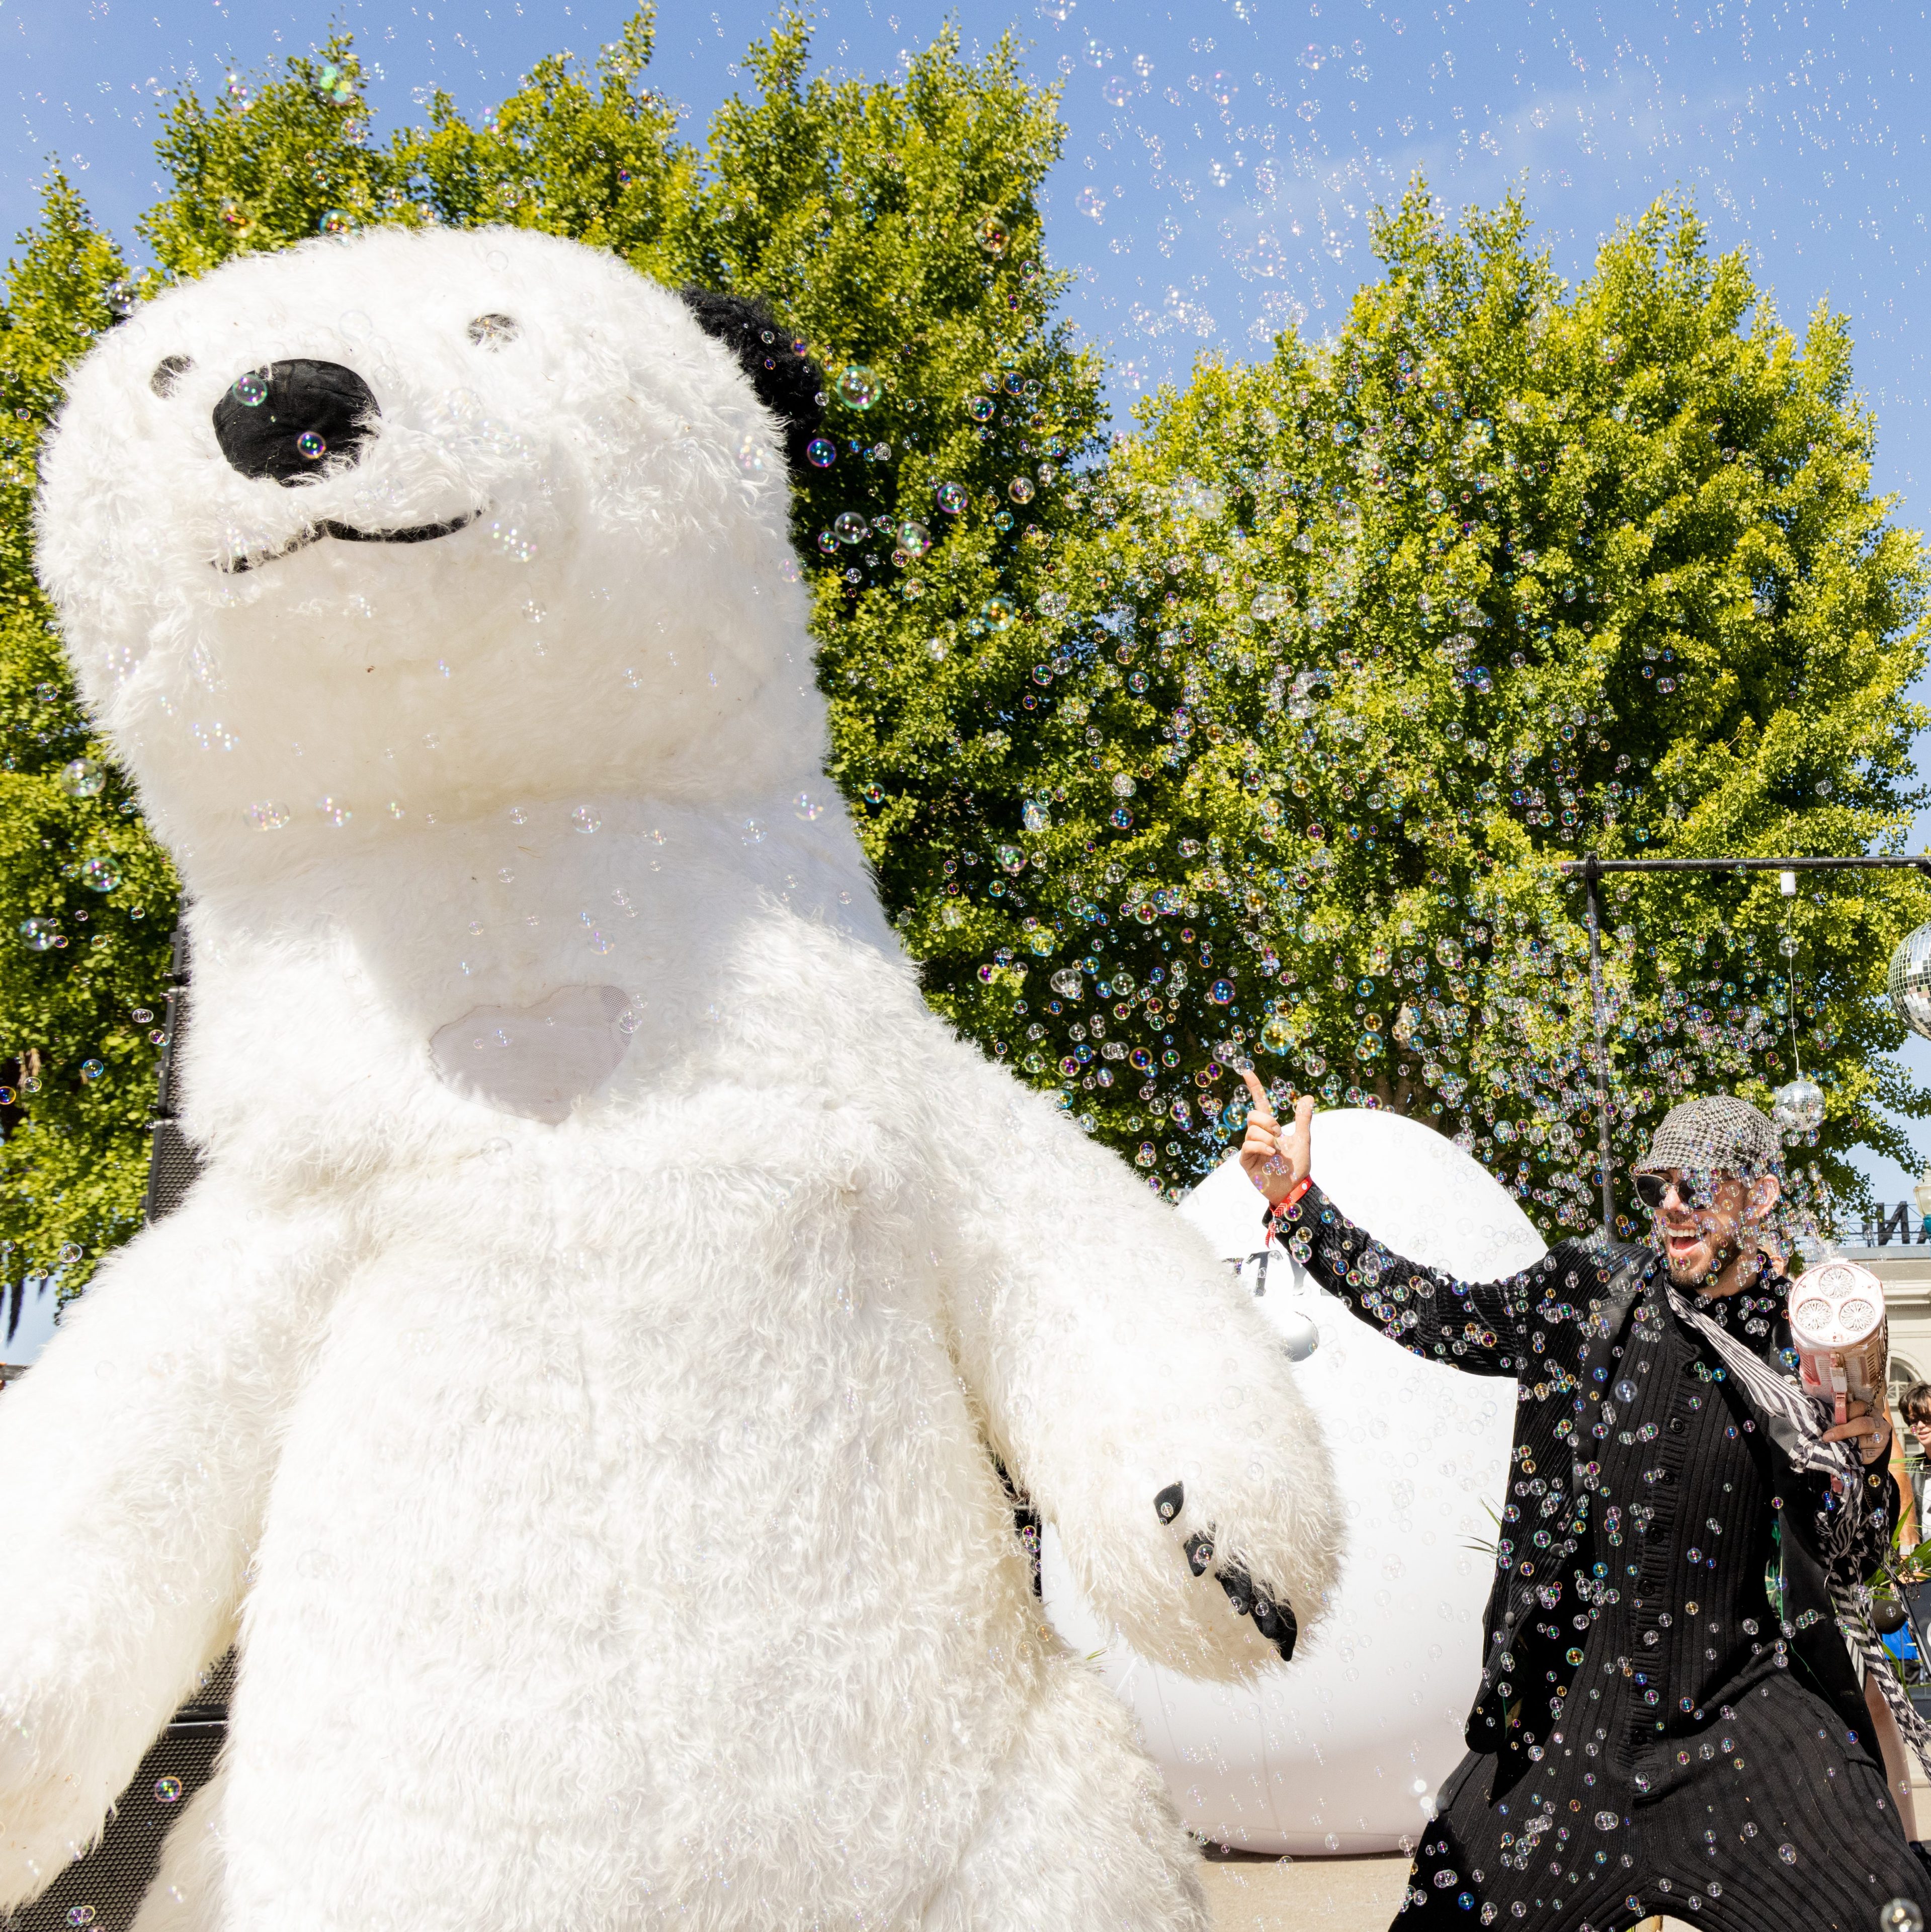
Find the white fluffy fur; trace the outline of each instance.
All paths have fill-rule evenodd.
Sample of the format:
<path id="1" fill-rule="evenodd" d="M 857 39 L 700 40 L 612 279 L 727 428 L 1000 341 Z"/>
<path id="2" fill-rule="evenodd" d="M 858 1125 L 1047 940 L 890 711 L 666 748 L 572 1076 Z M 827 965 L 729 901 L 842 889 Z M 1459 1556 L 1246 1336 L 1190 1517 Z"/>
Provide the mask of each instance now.
<path id="1" fill-rule="evenodd" d="M 597 253 L 533 234 L 379 236 L 241 262 L 159 299 L 103 343 L 78 372 L 46 464 L 40 554 L 83 686 L 192 894 L 196 1016 L 184 1055 L 187 1120 L 211 1163 L 184 1208 L 118 1254 L 0 1414 L 0 1905 L 28 1898 L 82 1844 L 196 1674 L 240 1634 L 240 1677 L 220 1777 L 177 1830 L 155 1931 L 657 1927 L 1198 1928 L 1203 1911 L 1184 1840 L 1120 1708 L 1040 1626 L 987 1444 L 1057 1524 L 1082 1590 L 1143 1654 L 1225 1676 L 1271 1657 L 1178 1546 L 1201 1523 L 1310 1623 L 1329 1581 L 1335 1529 L 1326 1464 L 1285 1360 L 1200 1239 L 1039 1099 L 952 1037 L 922 1004 L 841 812 L 801 818 L 794 795 L 830 796 L 777 436 L 736 368 L 670 294 Z M 291 489 L 235 475 L 218 453 L 209 411 L 243 370 L 301 354 L 355 367 L 380 400 L 380 430 L 358 466 Z M 555 1125 L 507 1108 L 545 1036 L 514 1017 L 559 997 L 623 1006 L 610 1075 Z M 478 510 L 469 529 L 412 546 L 320 541 L 239 574 L 217 562 L 275 550 L 319 518 L 393 529 Z M 437 1068 L 430 1039 L 475 1013 L 474 1077 Z M 516 341 L 479 348 L 464 324 L 486 310 L 516 317 Z M 1153 1498 L 1180 1478 L 1187 1516 L 1163 1528 Z M 165 399 L 148 382 L 166 355 L 195 365 Z"/>

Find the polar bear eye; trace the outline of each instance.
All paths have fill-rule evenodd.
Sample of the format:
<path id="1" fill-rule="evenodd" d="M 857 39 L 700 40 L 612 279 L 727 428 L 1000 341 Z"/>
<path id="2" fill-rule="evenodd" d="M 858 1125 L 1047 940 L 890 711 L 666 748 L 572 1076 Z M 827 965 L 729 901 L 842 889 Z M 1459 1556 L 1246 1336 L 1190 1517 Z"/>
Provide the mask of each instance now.
<path id="1" fill-rule="evenodd" d="M 150 376 L 150 388 L 157 396 L 165 398 L 172 393 L 180 379 L 194 368 L 192 358 L 183 355 L 170 355 L 163 358 Z"/>
<path id="2" fill-rule="evenodd" d="M 488 312 L 476 317 L 467 325 L 468 337 L 474 344 L 493 350 L 515 339 L 520 332 L 520 326 L 514 319 L 502 313 Z"/>

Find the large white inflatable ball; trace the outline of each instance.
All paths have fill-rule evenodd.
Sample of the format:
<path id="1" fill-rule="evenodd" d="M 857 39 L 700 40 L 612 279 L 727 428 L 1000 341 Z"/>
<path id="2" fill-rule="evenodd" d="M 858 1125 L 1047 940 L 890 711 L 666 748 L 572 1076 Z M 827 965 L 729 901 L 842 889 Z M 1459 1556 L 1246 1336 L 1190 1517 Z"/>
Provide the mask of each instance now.
<path id="1" fill-rule="evenodd" d="M 1072 1648 L 1099 1656 L 1103 1672 L 1131 1708 L 1189 1828 L 1212 1843 L 1297 1856 L 1398 1849 L 1423 1825 L 1438 1785 L 1464 1753 L 1462 1729 L 1480 1676 L 1481 1623 L 1516 1403 L 1513 1380 L 1474 1377 L 1408 1354 L 1318 1289 L 1277 1244 L 1262 1259 L 1261 1199 L 1232 1154 L 1181 1208 L 1256 1288 L 1264 1314 L 1299 1363 L 1297 1377 L 1327 1436 L 1346 1519 L 1342 1576 L 1329 1613 L 1285 1665 L 1271 1665 L 1249 1685 L 1207 1684 L 1150 1664 L 1111 1637 L 1073 1588 L 1049 1528 L 1043 1542 L 1042 1585 L 1048 1617 Z M 1352 1110 L 1318 1114 L 1313 1127 L 1313 1176 L 1340 1209 L 1396 1253 L 1476 1280 L 1494 1279 L 1528 1266 L 1545 1251 L 1537 1232 L 1501 1184 L 1450 1141 L 1417 1122 L 1382 1112 Z"/>

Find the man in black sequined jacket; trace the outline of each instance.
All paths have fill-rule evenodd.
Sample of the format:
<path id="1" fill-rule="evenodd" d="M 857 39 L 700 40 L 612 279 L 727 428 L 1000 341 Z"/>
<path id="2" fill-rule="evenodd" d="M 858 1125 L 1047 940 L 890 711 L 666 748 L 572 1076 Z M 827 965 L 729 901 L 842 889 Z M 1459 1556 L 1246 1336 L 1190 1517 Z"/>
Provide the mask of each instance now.
<path id="1" fill-rule="evenodd" d="M 1860 1406 L 1823 1439 L 1854 1442 L 1864 1468 L 1859 1494 L 1792 1461 L 1789 1418 L 1754 1402 L 1670 1292 L 1777 1369 L 1789 1346 L 1781 1270 L 1752 1236 L 1776 1199 L 1777 1140 L 1764 1116 L 1729 1096 L 1685 1103 L 1666 1120 L 1639 1172 L 1657 1220 L 1653 1247 L 1565 1242 L 1510 1279 L 1471 1285 L 1391 1254 L 1345 1218 L 1309 1179 L 1312 1102 L 1282 1131 L 1251 1075 L 1255 1099 L 1242 1160 L 1268 1199 L 1267 1220 L 1303 1266 L 1355 1314 L 1422 1358 L 1518 1382 L 1518 1411 L 1477 1697 L 1465 1731 L 1471 1755 L 1444 1784 L 1406 1897 L 1405 1924 L 1510 1921 L 1603 1932 L 1660 1911 L 1741 1928 L 1869 1926 L 1890 1898 L 1931 1892 L 1887 1786 L 1859 1675 L 1835 1618 L 1825 1551 L 1864 1580 L 1886 1550 L 1898 1499 L 1882 1466 L 1890 1425 Z"/>

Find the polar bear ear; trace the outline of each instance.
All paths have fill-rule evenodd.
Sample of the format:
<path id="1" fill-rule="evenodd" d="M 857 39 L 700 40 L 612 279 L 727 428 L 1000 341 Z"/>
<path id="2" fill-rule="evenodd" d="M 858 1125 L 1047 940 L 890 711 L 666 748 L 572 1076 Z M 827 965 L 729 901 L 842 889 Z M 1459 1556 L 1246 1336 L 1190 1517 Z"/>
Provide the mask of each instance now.
<path id="1" fill-rule="evenodd" d="M 785 427 L 787 463 L 793 476 L 804 472 L 806 446 L 818 432 L 823 416 L 822 372 L 792 334 L 775 320 L 763 298 L 732 295 L 687 286 L 680 294 L 701 328 L 733 352 L 759 398 Z"/>

